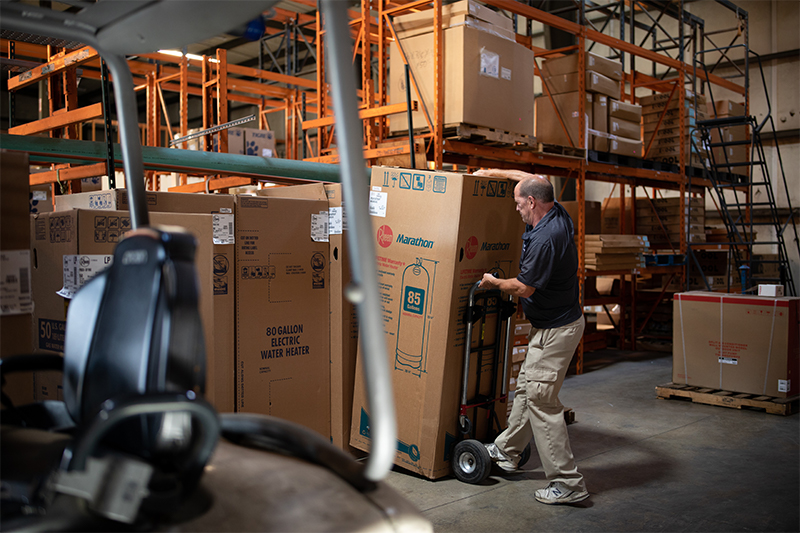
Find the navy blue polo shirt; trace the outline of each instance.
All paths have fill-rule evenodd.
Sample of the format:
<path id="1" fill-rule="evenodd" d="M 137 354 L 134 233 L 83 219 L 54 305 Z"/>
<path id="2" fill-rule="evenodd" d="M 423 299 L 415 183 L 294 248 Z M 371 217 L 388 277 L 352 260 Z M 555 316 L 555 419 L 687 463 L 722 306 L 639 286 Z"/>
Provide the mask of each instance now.
<path id="1" fill-rule="evenodd" d="M 578 320 L 582 314 L 579 299 L 579 287 L 577 277 L 578 260 L 573 238 L 574 233 L 572 220 L 564 208 L 557 201 L 553 207 L 538 223 L 535 227 L 528 225 L 522 237 L 523 243 L 518 280 L 524 284 L 536 289 L 532 297 L 520 299 L 526 316 L 534 327 L 544 329 L 563 326 Z"/>

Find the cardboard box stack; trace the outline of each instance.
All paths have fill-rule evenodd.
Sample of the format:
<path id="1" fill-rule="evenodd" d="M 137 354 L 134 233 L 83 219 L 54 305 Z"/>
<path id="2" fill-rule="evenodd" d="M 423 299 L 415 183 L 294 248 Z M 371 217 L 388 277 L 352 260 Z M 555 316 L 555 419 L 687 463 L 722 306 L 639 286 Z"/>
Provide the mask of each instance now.
<path id="1" fill-rule="evenodd" d="M 213 329 L 213 344 L 208 340 L 206 348 L 207 362 L 207 384 L 206 397 L 219 412 L 234 412 L 234 319 L 235 302 L 234 285 L 235 272 L 234 263 L 234 196 L 222 194 L 197 194 L 158 192 L 146 192 L 146 199 L 150 213 L 190 213 L 211 215 L 212 229 L 211 241 L 213 245 L 213 293 L 204 297 L 213 300 L 213 323 L 204 327 Z M 58 196 L 56 198 L 56 211 L 62 211 L 71 209 L 130 210 L 126 188 Z"/>
<path id="2" fill-rule="evenodd" d="M 598 234 L 600 235 L 587 235 L 585 243 L 585 265 L 587 270 L 626 270 L 643 267 L 644 263 L 643 254 L 647 253 L 649 249 L 647 236 L 638 235 Z"/>
<path id="3" fill-rule="evenodd" d="M 33 305 L 30 280 L 31 266 L 30 234 L 26 229 L 29 223 L 29 167 L 27 154 L 0 150 L 0 357 L 31 354 L 33 346 Z M 29 373 L 3 375 L 4 385 L 3 390 L 16 406 L 33 402 L 33 376 Z"/>
<path id="4" fill-rule="evenodd" d="M 313 184 L 262 189 L 258 194 L 262 196 L 302 198 L 328 201 L 328 231 L 330 278 L 330 407 L 331 426 L 330 433 L 332 443 L 347 451 L 354 451 L 350 446 L 350 435 L 357 349 L 358 345 L 358 324 L 355 308 L 344 295 L 346 288 L 350 282 L 350 260 L 346 242 L 347 220 L 344 211 L 341 184 L 332 183 L 328 184 Z"/>
<path id="5" fill-rule="evenodd" d="M 797 395 L 800 391 L 800 329 L 798 325 L 800 309 L 800 297 L 771 297 L 703 292 L 698 291 L 676 294 L 673 303 L 673 383 L 737 392 L 784 398 Z"/>
<path id="6" fill-rule="evenodd" d="M 528 337 L 532 327 L 529 321 L 524 315 L 514 317 L 515 323 L 514 329 L 513 344 L 510 355 L 511 365 L 509 376 L 506 419 L 510 414 L 517 385 L 517 379 L 527 354 L 528 346 Z"/>
<path id="7" fill-rule="evenodd" d="M 642 109 L 640 105 L 622 102 L 609 98 L 608 105 L 608 117 L 605 131 L 598 129 L 599 124 L 595 122 L 594 130 L 604 133 L 608 133 L 609 137 L 593 134 L 593 146 L 596 151 L 606 151 L 616 154 L 642 158 L 642 131 L 641 127 Z"/>
<path id="8" fill-rule="evenodd" d="M 443 22 L 445 95 L 444 124 L 466 124 L 518 134 L 533 135 L 533 51 L 515 42 L 512 20 L 472 0 L 463 0 L 443 7 Z M 391 46 L 390 55 L 389 94 L 391 103 L 404 103 L 406 99 L 404 55 L 421 93 L 420 109 L 412 117 L 414 130 L 427 127 L 424 106 L 431 114 L 434 101 L 434 86 L 433 60 L 434 56 L 432 16 L 430 11 L 399 16 L 394 19 L 399 41 Z M 392 133 L 408 131 L 407 114 L 401 113 L 390 116 L 390 129 Z M 412 86 L 411 100 L 419 99 Z"/>
<path id="9" fill-rule="evenodd" d="M 227 153 L 245 155 L 251 155 L 265 157 L 276 157 L 276 144 L 274 132 L 260 129 L 232 127 L 228 129 L 228 149 Z M 219 134 L 214 134 L 213 139 L 212 151 L 218 152 Z"/>
<path id="10" fill-rule="evenodd" d="M 442 172 L 373 167 L 371 176 L 370 207 L 376 244 L 383 321 L 398 419 L 398 446 L 395 461 L 398 465 L 435 480 L 450 473 L 450 456 L 458 434 L 458 417 L 466 341 L 463 316 L 469 290 L 485 272 L 498 269 L 503 277 L 515 277 L 523 228 L 513 202 L 513 183 L 507 180 Z M 351 444 L 362 451 L 370 448 L 370 413 L 366 402 L 362 367 L 359 363 L 356 377 Z M 492 378 L 491 368 L 470 368 L 470 389 L 488 393 Z M 487 439 L 485 416 L 474 419 L 476 438 Z M 502 423 L 506 420 L 506 405 L 498 402 L 494 407 Z M 500 371 L 496 377 L 498 389 L 503 375 Z"/>
<path id="11" fill-rule="evenodd" d="M 128 211 L 73 209 L 30 216 L 29 225 L 34 262 L 31 277 L 34 306 L 34 353 L 63 354 L 67 309 L 71 299 L 80 287 L 109 264 L 112 259 L 115 246 L 132 227 Z M 213 358 L 207 361 L 206 392 L 213 394 L 215 390 L 214 354 L 214 339 L 213 260 L 213 236 L 212 214 L 158 213 L 154 212 L 150 214 L 150 225 L 180 226 L 191 232 L 197 239 L 195 263 L 197 269 L 199 294 L 199 309 L 204 329 L 207 354 L 211 353 Z M 34 372 L 34 396 L 37 401 L 62 399 L 62 372 Z"/>
<path id="12" fill-rule="evenodd" d="M 712 147 L 715 164 L 732 164 L 749 162 L 750 148 L 749 144 L 740 144 L 724 147 Z M 711 130 L 711 140 L 712 144 L 723 142 L 728 143 L 749 141 L 749 131 L 746 125 L 739 126 L 730 126 L 719 129 L 715 128 Z M 714 102 L 715 118 L 723 118 L 741 116 L 745 116 L 745 106 L 728 100 Z M 749 166 L 731 166 L 726 168 L 721 168 L 722 171 L 742 175 L 749 175 Z M 723 134 L 720 138 L 720 129 Z"/>
<path id="13" fill-rule="evenodd" d="M 696 166 L 702 166 L 702 160 L 707 157 L 707 152 L 701 145 L 699 132 L 694 133 L 694 144 L 690 140 L 690 132 L 695 126 L 697 120 L 707 119 L 705 95 L 697 95 L 697 109 L 695 109 L 695 99 L 693 93 L 687 89 L 685 95 L 684 108 L 679 110 L 679 99 L 677 94 L 663 93 L 641 97 L 638 102 L 642 105 L 644 140 L 644 149 L 647 153 L 647 159 L 674 164 L 679 164 L 681 142 L 685 145 L 686 164 L 692 163 Z M 685 131 L 682 139 L 680 135 L 679 122 L 681 113 L 684 114 Z M 690 151 L 694 154 L 690 161 Z"/>
<path id="14" fill-rule="evenodd" d="M 689 198 L 683 208 L 683 200 L 679 197 L 650 199 L 642 198 L 636 200 L 636 232 L 648 236 L 652 249 L 672 249 L 671 243 L 676 249 L 680 243 L 680 228 L 682 217 L 685 225 L 688 242 L 705 242 L 705 212 L 704 199 L 699 197 Z"/>
<path id="15" fill-rule="evenodd" d="M 328 438 L 330 434 L 330 313 L 329 302 L 330 280 L 328 229 L 328 202 L 323 193 L 320 199 L 236 195 L 236 410 L 275 416 L 301 424 Z"/>
<path id="16" fill-rule="evenodd" d="M 536 132 L 537 140 L 544 143 L 565 146 L 579 147 L 579 88 L 578 84 L 579 74 L 578 53 L 545 60 L 542 65 L 542 82 L 546 87 L 544 95 L 536 101 Z M 586 53 L 585 86 L 586 90 L 585 115 L 588 128 L 608 134 L 608 99 L 619 100 L 621 92 L 622 66 L 620 62 L 604 58 L 592 53 Z M 587 139 L 588 149 L 593 147 L 591 139 Z M 547 95 L 548 90 L 553 101 Z"/>

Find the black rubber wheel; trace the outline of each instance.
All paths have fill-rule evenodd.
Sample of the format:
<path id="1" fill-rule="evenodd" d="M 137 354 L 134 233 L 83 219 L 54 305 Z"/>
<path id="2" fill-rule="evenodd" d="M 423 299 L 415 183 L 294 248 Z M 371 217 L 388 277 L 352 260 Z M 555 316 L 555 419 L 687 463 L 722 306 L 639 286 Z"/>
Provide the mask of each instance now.
<path id="1" fill-rule="evenodd" d="M 530 458 L 532 451 L 531 445 L 532 444 L 528 443 L 525 448 L 520 455 L 520 460 L 518 464 L 518 468 L 524 466 Z"/>
<path id="2" fill-rule="evenodd" d="M 460 481 L 471 484 L 478 484 L 487 478 L 491 470 L 492 462 L 488 452 L 483 444 L 477 440 L 469 439 L 460 442 L 455 446 L 452 464 L 455 477 Z"/>

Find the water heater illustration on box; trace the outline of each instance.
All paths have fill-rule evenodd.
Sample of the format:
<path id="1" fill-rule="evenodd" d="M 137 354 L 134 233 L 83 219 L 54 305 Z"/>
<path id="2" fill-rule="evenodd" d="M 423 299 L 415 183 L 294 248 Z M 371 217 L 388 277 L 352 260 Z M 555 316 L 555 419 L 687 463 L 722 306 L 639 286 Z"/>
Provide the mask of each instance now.
<path id="1" fill-rule="evenodd" d="M 422 264 L 422 260 L 418 259 L 416 263 L 408 265 L 403 272 L 401 290 L 402 299 L 398 325 L 395 368 L 404 367 L 419 375 L 424 370 L 424 361 L 427 320 L 427 312 L 428 298 L 430 291 L 430 274 Z"/>

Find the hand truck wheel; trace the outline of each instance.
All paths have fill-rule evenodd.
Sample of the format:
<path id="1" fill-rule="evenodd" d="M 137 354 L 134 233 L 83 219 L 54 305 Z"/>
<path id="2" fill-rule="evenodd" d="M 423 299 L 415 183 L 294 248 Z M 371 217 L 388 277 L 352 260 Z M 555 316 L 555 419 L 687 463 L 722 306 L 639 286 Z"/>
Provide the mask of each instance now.
<path id="1" fill-rule="evenodd" d="M 491 470 L 492 462 L 488 452 L 482 443 L 473 439 L 460 441 L 455 447 L 454 454 L 452 461 L 452 465 L 455 477 L 460 481 L 471 484 L 478 484 L 487 478 Z"/>

